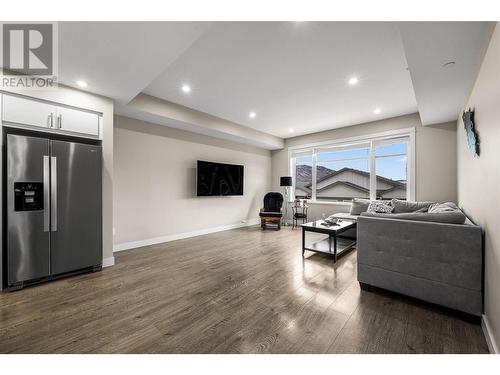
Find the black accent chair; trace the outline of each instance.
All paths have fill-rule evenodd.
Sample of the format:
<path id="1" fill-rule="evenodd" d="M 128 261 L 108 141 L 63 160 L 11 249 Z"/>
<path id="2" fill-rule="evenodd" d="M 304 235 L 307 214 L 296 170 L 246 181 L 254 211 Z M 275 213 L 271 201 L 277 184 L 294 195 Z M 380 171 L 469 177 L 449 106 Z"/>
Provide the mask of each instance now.
<path id="1" fill-rule="evenodd" d="M 265 230 L 268 224 L 272 224 L 272 226 L 276 227 L 276 231 L 281 229 L 281 221 L 283 214 L 282 215 L 283 195 L 278 192 L 270 192 L 265 195 L 263 200 L 264 206 L 260 211 L 259 215 L 261 219 L 261 228 Z"/>

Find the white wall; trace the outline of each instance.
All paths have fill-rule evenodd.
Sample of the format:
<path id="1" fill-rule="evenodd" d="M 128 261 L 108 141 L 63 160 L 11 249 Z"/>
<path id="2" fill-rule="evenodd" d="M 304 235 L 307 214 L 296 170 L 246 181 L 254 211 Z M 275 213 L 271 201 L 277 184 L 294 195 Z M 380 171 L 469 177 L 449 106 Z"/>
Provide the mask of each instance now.
<path id="1" fill-rule="evenodd" d="M 318 142 L 341 139 L 379 133 L 384 131 L 414 127 L 416 131 L 416 200 L 427 201 L 457 201 L 456 150 L 456 126 L 454 122 L 430 126 L 422 126 L 418 113 L 416 113 L 353 126 L 335 129 L 287 139 L 284 150 L 272 151 L 272 185 L 274 189 L 279 189 L 279 177 L 288 175 L 288 147 L 308 144 Z M 321 218 L 322 212 L 328 215 L 339 212 L 348 212 L 351 204 L 326 204 L 311 204 L 310 215 L 312 219 Z"/>
<path id="2" fill-rule="evenodd" d="M 200 231 L 225 226 L 241 224 L 242 220 L 257 219 L 262 203 L 263 196 L 268 190 L 271 177 L 271 159 L 269 151 L 191 133 L 124 117 L 116 116 L 114 135 L 115 166 L 114 171 L 114 202 L 115 248 L 120 249 L 129 248 L 145 243 L 155 243 L 187 232 Z M 196 162 L 199 159 L 226 163 L 243 164 L 245 169 L 244 186 L 244 196 L 222 197 L 195 197 Z"/>
<path id="3" fill-rule="evenodd" d="M 497 23 L 479 73 L 471 94 L 463 109 L 475 108 L 475 123 L 479 134 L 480 146 L 480 157 L 473 157 L 468 149 L 463 123 L 460 118 L 457 125 L 458 193 L 458 202 L 461 207 L 474 222 L 482 227 L 485 232 L 485 314 L 487 323 L 489 327 L 489 338 L 493 341 L 497 351 L 500 344 L 500 25 Z"/>

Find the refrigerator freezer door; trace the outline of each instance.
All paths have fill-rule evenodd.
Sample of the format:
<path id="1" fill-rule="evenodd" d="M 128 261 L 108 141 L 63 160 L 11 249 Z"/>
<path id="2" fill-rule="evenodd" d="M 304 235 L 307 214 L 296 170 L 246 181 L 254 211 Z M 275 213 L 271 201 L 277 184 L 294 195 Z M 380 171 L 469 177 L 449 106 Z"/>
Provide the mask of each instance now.
<path id="1" fill-rule="evenodd" d="M 102 236 L 101 167 L 101 147 L 77 143 L 52 140 L 51 145 L 51 183 L 52 187 L 51 196 L 56 202 L 52 202 L 51 223 L 51 272 L 55 275 L 102 264 Z"/>
<path id="2" fill-rule="evenodd" d="M 8 270 L 8 285 L 42 277 L 50 275 L 50 243 L 48 227 L 48 213 L 50 206 L 47 200 L 48 194 L 48 169 L 49 143 L 48 139 L 8 134 L 7 139 L 7 155 L 6 159 L 7 181 L 6 191 L 7 195 L 7 248 Z M 18 208 L 21 199 L 23 208 Z M 41 194 L 39 190 L 44 190 Z M 16 209 L 16 199 L 18 204 Z"/>

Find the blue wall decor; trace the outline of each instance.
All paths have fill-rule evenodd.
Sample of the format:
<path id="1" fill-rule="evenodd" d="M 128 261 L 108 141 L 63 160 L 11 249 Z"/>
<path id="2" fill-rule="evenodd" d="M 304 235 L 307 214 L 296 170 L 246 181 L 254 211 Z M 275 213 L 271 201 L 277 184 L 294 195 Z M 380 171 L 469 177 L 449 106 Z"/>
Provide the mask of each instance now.
<path id="1" fill-rule="evenodd" d="M 466 112 L 465 110 L 462 116 L 463 121 L 466 133 L 467 141 L 469 149 L 474 156 L 479 156 L 480 152 L 479 141 L 478 135 L 475 128 L 474 119 L 474 111 L 470 109 Z"/>

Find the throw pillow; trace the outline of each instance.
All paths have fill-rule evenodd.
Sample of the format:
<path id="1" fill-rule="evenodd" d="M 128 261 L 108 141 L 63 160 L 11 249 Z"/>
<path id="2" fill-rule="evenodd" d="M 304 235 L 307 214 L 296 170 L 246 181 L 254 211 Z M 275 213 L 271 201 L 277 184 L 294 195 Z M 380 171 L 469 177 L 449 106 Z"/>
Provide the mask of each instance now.
<path id="1" fill-rule="evenodd" d="M 367 212 L 372 213 L 392 213 L 394 208 L 392 206 L 390 201 L 372 201 L 369 206 L 367 210 Z"/>
<path id="2" fill-rule="evenodd" d="M 460 211 L 460 209 L 452 202 L 447 202 L 443 203 L 435 203 L 430 206 L 428 212 L 431 213 L 436 213 L 453 212 Z"/>
<path id="3" fill-rule="evenodd" d="M 351 207 L 350 212 L 351 215 L 359 215 L 363 212 L 366 212 L 370 204 L 370 199 L 353 198 Z"/>

